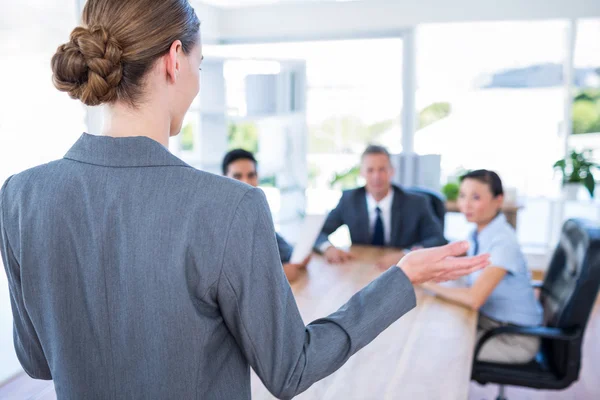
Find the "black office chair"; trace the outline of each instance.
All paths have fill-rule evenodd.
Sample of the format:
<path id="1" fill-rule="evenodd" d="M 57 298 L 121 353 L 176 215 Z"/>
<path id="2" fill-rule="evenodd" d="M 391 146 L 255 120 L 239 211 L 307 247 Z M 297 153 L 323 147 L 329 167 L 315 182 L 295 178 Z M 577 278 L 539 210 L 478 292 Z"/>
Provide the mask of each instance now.
<path id="1" fill-rule="evenodd" d="M 501 384 L 497 400 L 504 400 L 504 385 L 511 385 L 542 389 L 558 390 L 566 388 L 578 380 L 581 362 L 581 348 L 583 336 L 600 286 L 600 227 L 588 221 L 571 219 L 565 222 L 562 229 L 560 241 L 554 253 L 543 284 L 535 286 L 541 288 L 540 301 L 544 310 L 544 327 L 526 327 L 504 326 L 489 331 L 480 339 L 476 346 L 471 378 L 481 384 L 493 383 Z M 526 364 L 502 364 L 477 361 L 477 357 L 484 343 L 495 335 L 504 334 L 519 334 L 541 338 L 540 350 L 534 360 Z"/>
<path id="2" fill-rule="evenodd" d="M 430 189 L 419 187 L 409 187 L 404 189 L 408 192 L 421 195 L 427 198 L 434 212 L 434 214 L 440 222 L 442 229 L 442 233 L 444 230 L 446 209 L 445 204 L 445 197 L 440 193 Z"/>

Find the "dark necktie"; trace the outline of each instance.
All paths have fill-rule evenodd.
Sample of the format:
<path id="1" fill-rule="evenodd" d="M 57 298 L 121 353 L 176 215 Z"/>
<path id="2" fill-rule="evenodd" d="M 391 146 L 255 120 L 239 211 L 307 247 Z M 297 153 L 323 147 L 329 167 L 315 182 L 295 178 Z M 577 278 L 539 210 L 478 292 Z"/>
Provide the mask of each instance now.
<path id="1" fill-rule="evenodd" d="M 377 246 L 384 246 L 384 231 L 383 222 L 381 216 L 381 209 L 377 206 L 375 210 L 377 215 L 375 221 L 374 230 L 372 240 L 372 245 Z"/>

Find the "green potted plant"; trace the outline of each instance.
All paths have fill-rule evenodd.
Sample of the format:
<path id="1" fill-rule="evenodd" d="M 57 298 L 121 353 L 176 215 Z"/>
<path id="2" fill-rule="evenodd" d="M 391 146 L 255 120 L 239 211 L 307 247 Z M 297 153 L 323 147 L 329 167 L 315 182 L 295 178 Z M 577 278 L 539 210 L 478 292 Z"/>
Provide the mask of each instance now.
<path id="1" fill-rule="evenodd" d="M 442 188 L 442 192 L 448 201 L 453 202 L 457 200 L 459 192 L 459 184 L 456 182 L 447 182 Z"/>
<path id="2" fill-rule="evenodd" d="M 361 166 L 357 165 L 341 173 L 336 173 L 332 180 L 329 183 L 330 187 L 333 188 L 337 186 L 342 190 L 346 189 L 355 188 L 358 184 L 358 179 L 360 175 L 360 167 Z"/>
<path id="3" fill-rule="evenodd" d="M 586 188 L 592 198 L 594 197 L 595 181 L 592 171 L 595 168 L 600 168 L 600 165 L 591 161 L 592 150 L 587 149 L 580 152 L 572 150 L 567 158 L 555 161 L 554 168 L 561 171 L 563 179 L 562 180 L 566 198 L 570 200 L 575 200 L 579 189 L 582 185 Z"/>

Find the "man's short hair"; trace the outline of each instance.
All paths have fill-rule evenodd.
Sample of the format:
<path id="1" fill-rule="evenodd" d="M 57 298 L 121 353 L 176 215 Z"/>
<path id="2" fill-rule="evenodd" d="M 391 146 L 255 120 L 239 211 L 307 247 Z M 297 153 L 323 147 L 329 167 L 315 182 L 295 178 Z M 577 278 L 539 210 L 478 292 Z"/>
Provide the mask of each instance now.
<path id="1" fill-rule="evenodd" d="M 228 152 L 224 157 L 222 164 L 222 171 L 223 175 L 227 175 L 228 171 L 229 165 L 236 161 L 243 159 L 249 160 L 253 162 L 256 169 L 257 161 L 252 153 L 242 149 L 235 149 Z"/>
<path id="2" fill-rule="evenodd" d="M 379 154 L 387 156 L 387 158 L 391 161 L 390 155 L 388 151 L 385 147 L 378 145 L 369 145 L 364 151 L 361 156 L 361 161 L 363 160 L 365 156 L 375 154 Z"/>

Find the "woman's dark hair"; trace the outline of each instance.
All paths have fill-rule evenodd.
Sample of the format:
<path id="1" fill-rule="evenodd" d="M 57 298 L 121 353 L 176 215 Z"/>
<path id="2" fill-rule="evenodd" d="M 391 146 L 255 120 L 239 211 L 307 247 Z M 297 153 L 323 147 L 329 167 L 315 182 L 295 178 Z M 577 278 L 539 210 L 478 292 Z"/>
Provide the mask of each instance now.
<path id="1" fill-rule="evenodd" d="M 66 92 L 73 98 L 91 106 L 123 100 L 135 107 L 142 94 L 144 76 L 158 58 L 167 53 L 175 40 L 181 40 L 183 53 L 188 54 L 198 41 L 200 22 L 194 10 L 186 0 L 88 0 L 83 10 L 82 25 L 72 31 L 69 42 L 59 46 L 51 61 L 54 85 L 58 90 Z"/>
<path id="2" fill-rule="evenodd" d="M 498 174 L 493 171 L 483 169 L 472 171 L 460 177 L 461 184 L 465 179 L 471 179 L 487 184 L 493 196 L 496 197 L 504 194 L 503 189 L 502 182 Z"/>

